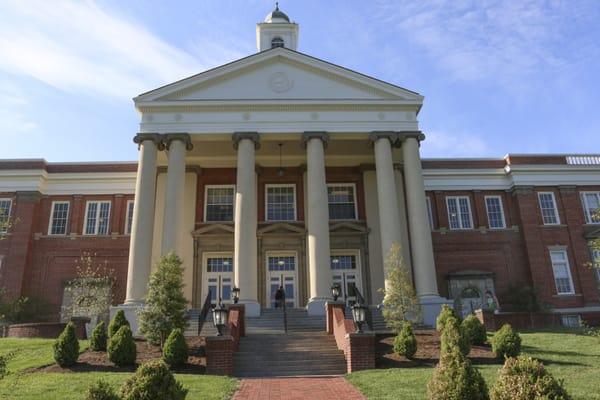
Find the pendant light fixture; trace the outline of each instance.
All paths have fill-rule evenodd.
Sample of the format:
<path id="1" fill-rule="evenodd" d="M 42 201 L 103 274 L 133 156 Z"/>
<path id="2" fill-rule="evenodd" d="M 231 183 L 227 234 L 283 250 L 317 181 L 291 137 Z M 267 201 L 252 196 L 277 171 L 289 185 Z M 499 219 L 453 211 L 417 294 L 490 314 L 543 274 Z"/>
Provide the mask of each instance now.
<path id="1" fill-rule="evenodd" d="M 283 143 L 280 143 L 278 144 L 279 148 L 279 168 L 277 173 L 280 177 L 284 176 L 284 169 L 282 165 L 282 149 Z"/>

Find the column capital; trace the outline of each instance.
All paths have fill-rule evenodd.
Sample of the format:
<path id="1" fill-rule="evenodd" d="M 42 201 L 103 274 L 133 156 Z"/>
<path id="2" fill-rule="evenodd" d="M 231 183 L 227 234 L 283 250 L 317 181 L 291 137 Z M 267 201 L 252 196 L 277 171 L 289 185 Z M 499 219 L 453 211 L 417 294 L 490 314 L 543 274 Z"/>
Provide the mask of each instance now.
<path id="1" fill-rule="evenodd" d="M 380 139 L 388 139 L 391 145 L 392 144 L 393 145 L 397 140 L 398 134 L 392 131 L 373 131 L 369 134 L 369 138 L 371 145 L 375 145 L 373 144 Z"/>
<path id="2" fill-rule="evenodd" d="M 234 149 L 237 150 L 238 148 L 239 142 L 244 139 L 248 139 L 254 142 L 254 146 L 257 151 L 260 147 L 260 136 L 258 132 L 235 132 L 232 136 L 232 140 Z"/>
<path id="3" fill-rule="evenodd" d="M 193 150 L 193 144 L 192 144 L 190 135 L 187 133 L 168 133 L 163 136 L 163 141 L 166 149 L 169 150 L 170 146 L 173 141 L 178 140 L 182 141 L 185 145 L 187 151 Z"/>
<path id="4" fill-rule="evenodd" d="M 134 143 L 138 144 L 138 150 L 143 142 L 148 140 L 154 142 L 159 151 L 164 149 L 163 136 L 157 133 L 138 133 L 133 139 Z"/>
<path id="5" fill-rule="evenodd" d="M 329 136 L 327 132 L 323 131 L 305 131 L 302 135 L 302 137 L 301 144 L 303 148 L 306 148 L 307 143 L 312 139 L 320 139 L 323 143 L 324 148 L 326 148 L 328 144 L 329 138 Z"/>
<path id="6" fill-rule="evenodd" d="M 400 143 L 404 142 L 407 139 L 411 138 L 415 138 L 419 142 L 425 139 L 425 135 L 420 131 L 401 131 L 396 133 L 397 135 L 397 141 Z"/>

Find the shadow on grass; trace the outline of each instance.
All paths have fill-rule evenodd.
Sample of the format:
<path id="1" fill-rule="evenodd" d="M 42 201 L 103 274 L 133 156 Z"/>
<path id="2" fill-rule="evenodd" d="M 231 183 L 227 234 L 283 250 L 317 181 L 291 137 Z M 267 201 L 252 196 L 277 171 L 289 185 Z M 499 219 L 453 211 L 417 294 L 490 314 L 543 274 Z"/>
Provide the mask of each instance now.
<path id="1" fill-rule="evenodd" d="M 585 354 L 580 352 L 570 351 L 548 350 L 526 345 L 522 345 L 522 350 L 523 352 L 543 354 L 562 356 L 585 357 L 590 357 L 597 358 L 598 356 L 594 354 Z"/>

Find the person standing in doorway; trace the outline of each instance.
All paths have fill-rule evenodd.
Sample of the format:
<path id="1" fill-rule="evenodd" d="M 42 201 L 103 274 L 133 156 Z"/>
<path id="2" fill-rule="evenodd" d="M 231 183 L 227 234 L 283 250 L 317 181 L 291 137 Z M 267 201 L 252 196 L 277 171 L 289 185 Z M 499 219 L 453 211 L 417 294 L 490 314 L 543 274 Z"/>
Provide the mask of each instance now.
<path id="1" fill-rule="evenodd" d="M 285 294 L 283 287 L 284 286 L 279 286 L 279 287 L 275 294 L 275 308 L 282 307 L 283 305 L 284 298 Z"/>

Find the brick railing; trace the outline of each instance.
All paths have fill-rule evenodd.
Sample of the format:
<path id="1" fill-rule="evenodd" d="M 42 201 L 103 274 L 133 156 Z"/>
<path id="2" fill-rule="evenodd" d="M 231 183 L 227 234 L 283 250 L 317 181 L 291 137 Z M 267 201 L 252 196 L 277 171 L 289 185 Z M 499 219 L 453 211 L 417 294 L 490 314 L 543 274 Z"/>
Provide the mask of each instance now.
<path id="1" fill-rule="evenodd" d="M 338 349 L 343 350 L 346 360 L 348 373 L 375 368 L 375 335 L 368 333 L 356 333 L 353 321 L 345 318 L 344 310 L 346 305 L 342 302 L 328 302 L 326 306 L 326 329 L 328 333 L 334 335 Z"/>
<path id="2" fill-rule="evenodd" d="M 228 325 L 224 328 L 223 336 L 210 336 L 206 337 L 205 351 L 206 355 L 206 373 L 212 375 L 232 375 L 234 368 L 233 358 L 235 352 L 238 348 L 240 338 L 245 336 L 245 307 L 241 304 L 229 305 Z"/>

